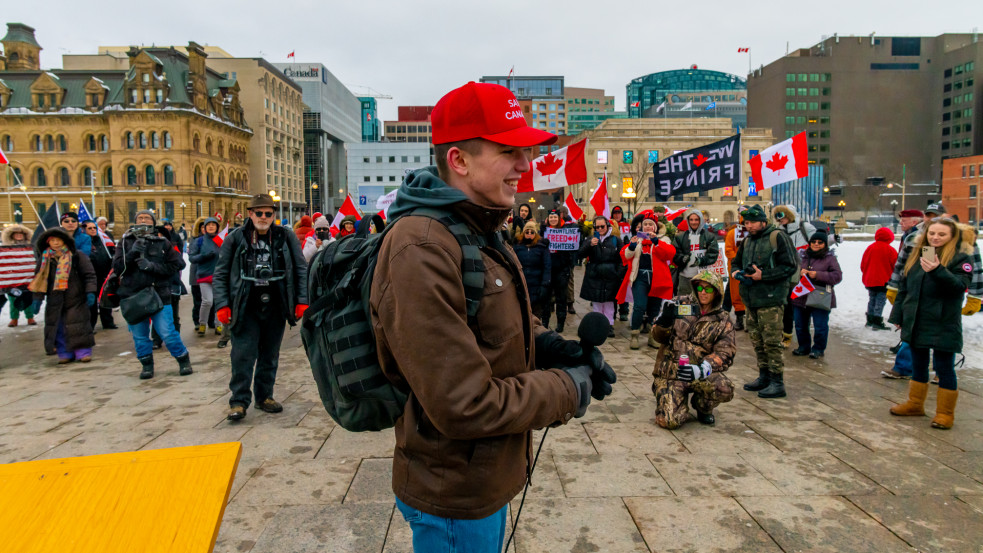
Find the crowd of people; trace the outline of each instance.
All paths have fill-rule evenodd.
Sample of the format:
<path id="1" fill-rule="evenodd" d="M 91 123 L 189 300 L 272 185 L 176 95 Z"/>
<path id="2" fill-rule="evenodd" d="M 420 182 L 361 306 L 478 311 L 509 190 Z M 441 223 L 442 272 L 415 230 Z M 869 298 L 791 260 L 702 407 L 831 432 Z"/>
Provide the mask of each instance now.
<path id="1" fill-rule="evenodd" d="M 26 289 L 9 295 L 11 326 L 36 324 L 35 316 L 44 308 L 43 349 L 63 363 L 92 361 L 96 322 L 110 332 L 117 308 L 132 336 L 142 380 L 155 377 L 154 351 L 166 347 L 183 377 L 193 373 L 189 351 L 180 333 L 180 299 L 190 293 L 196 338 L 204 341 L 212 328 L 221 349 L 231 342 L 228 421 L 242 420 L 251 405 L 271 414 L 284 410 L 274 396 L 280 349 L 286 326 L 301 323 L 309 304 L 308 266 L 332 243 L 381 233 L 369 293 L 371 336 L 381 372 L 407 398 L 395 426 L 393 488 L 398 508 L 410 524 L 417 551 L 437 550 L 465 534 L 502 549 L 507 505 L 532 474 L 532 430 L 565 424 L 611 393 L 617 376 L 594 343 L 567 339 L 566 318 L 575 313 L 575 266 L 584 266 L 579 295 L 606 323 L 606 338 L 616 338 L 616 323 L 627 323 L 627 349 L 653 348 L 654 422 L 670 430 L 692 420 L 712 426 L 717 408 L 734 397 L 734 383 L 726 376 L 736 357 L 739 332 L 744 332 L 754 349 L 758 374 L 742 388 L 766 399 L 786 397 L 784 352 L 821 361 L 829 343 L 829 318 L 843 274 L 829 227 L 802 221 L 794 206 L 748 206 L 723 236 L 725 265 L 716 231 L 708 227 L 706 214 L 691 208 L 671 220 L 659 205 L 627 217 L 619 205 L 589 221 L 575 221 L 563 206 L 537 221 L 529 204 L 514 206 L 515 184 L 530 165 L 525 149 L 554 142 L 556 137 L 504 114 L 519 104 L 505 87 L 471 82 L 441 98 L 432 113 L 435 166 L 409 173 L 390 209 L 391 218 L 346 216 L 335 224 L 319 212 L 302 218 L 292 227 L 275 224 L 275 201 L 267 194 L 253 195 L 243 224 L 223 233 L 219 218 L 199 218 L 188 232 L 144 209 L 117 241 L 104 219 L 80 222 L 76 212 L 62 214 L 60 225 L 34 233 L 23 225 L 10 225 L 1 233 L 4 246 L 33 246 L 36 272 Z M 907 401 L 890 409 L 897 416 L 922 416 L 930 385 L 929 362 L 939 378 L 934 428 L 952 428 L 958 392 L 954 358 L 962 349 L 961 317 L 978 313 L 983 295 L 983 268 L 974 230 L 948 217 L 939 203 L 901 213 L 902 237 L 897 251 L 891 230 L 879 228 L 860 265 L 868 295 L 867 328 L 886 331 L 883 309 L 891 302 L 887 322 L 902 332 L 895 366 L 883 376 L 910 379 Z M 442 353 L 436 359 L 430 346 L 440 336 Z M 470 235 L 452 230 L 455 225 L 468 227 Z M 448 215 L 436 221 L 428 209 Z"/>

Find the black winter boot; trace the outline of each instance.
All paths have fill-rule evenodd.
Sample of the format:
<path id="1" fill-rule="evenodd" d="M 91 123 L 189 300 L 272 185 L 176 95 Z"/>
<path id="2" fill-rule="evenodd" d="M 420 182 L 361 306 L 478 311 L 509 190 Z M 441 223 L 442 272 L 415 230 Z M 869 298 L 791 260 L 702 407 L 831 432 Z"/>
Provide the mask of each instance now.
<path id="1" fill-rule="evenodd" d="M 770 381 L 768 386 L 762 390 L 758 392 L 758 396 L 762 398 L 779 398 L 786 397 L 786 393 L 783 381 L 783 373 L 781 372 L 770 373 Z"/>
<path id="2" fill-rule="evenodd" d="M 759 378 L 747 383 L 742 387 L 747 391 L 759 391 L 768 387 L 770 380 L 770 373 L 765 369 L 759 368 Z"/>
<path id="3" fill-rule="evenodd" d="M 180 368 L 178 373 L 182 376 L 186 376 L 193 373 L 193 369 L 190 360 L 190 355 L 187 351 L 185 354 L 181 356 L 176 358 Z"/>
<path id="4" fill-rule="evenodd" d="M 884 320 L 882 316 L 877 316 L 875 317 L 871 317 L 871 327 L 875 330 L 890 330 L 890 327 L 884 324 Z"/>
<path id="5" fill-rule="evenodd" d="M 565 323 L 565 317 L 561 318 L 558 312 L 557 322 L 557 326 L 556 324 L 555 330 L 557 333 L 561 333 L 564 331 Z"/>
<path id="6" fill-rule="evenodd" d="M 872 321 L 872 317 L 869 313 L 867 314 L 866 315 L 866 321 L 865 328 L 869 328 L 873 326 Z"/>
<path id="7" fill-rule="evenodd" d="M 152 354 L 145 357 L 138 358 L 142 365 L 142 370 L 139 376 L 140 379 L 148 379 L 153 378 L 154 374 L 154 360 Z"/>
<path id="8" fill-rule="evenodd" d="M 745 311 L 736 311 L 735 313 L 736 319 L 735 330 L 741 331 L 745 329 L 744 321 Z"/>

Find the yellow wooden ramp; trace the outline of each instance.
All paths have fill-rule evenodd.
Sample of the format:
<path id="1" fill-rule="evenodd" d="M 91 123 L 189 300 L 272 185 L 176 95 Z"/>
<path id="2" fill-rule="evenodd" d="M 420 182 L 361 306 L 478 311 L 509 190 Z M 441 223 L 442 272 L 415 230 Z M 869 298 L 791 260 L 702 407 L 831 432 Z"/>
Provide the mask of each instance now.
<path id="1" fill-rule="evenodd" d="M 188 553 L 211 552 L 215 543 L 241 452 L 241 443 L 228 443 L 38 461 L 0 465 L 0 547 L 7 552 L 67 553 L 72 552 L 177 552 Z"/>

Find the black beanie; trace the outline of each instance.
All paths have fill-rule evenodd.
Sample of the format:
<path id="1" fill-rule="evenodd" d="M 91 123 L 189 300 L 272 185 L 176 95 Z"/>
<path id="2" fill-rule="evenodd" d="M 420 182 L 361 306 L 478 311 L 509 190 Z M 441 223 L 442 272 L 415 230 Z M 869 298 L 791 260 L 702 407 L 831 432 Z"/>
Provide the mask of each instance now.
<path id="1" fill-rule="evenodd" d="M 821 240 L 828 245 L 828 235 L 825 231 L 817 230 L 810 237 L 810 243 L 817 240 Z"/>

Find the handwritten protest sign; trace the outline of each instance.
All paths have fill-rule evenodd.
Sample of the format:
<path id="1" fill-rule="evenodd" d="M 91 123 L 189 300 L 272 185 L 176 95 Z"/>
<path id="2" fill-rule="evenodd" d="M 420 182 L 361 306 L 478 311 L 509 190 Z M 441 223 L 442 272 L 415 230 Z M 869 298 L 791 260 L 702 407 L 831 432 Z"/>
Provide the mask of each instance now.
<path id="1" fill-rule="evenodd" d="M 547 228 L 544 233 L 544 238 L 549 241 L 549 248 L 551 252 L 560 251 L 575 251 L 579 249 L 580 230 L 574 226 L 569 228 Z"/>

